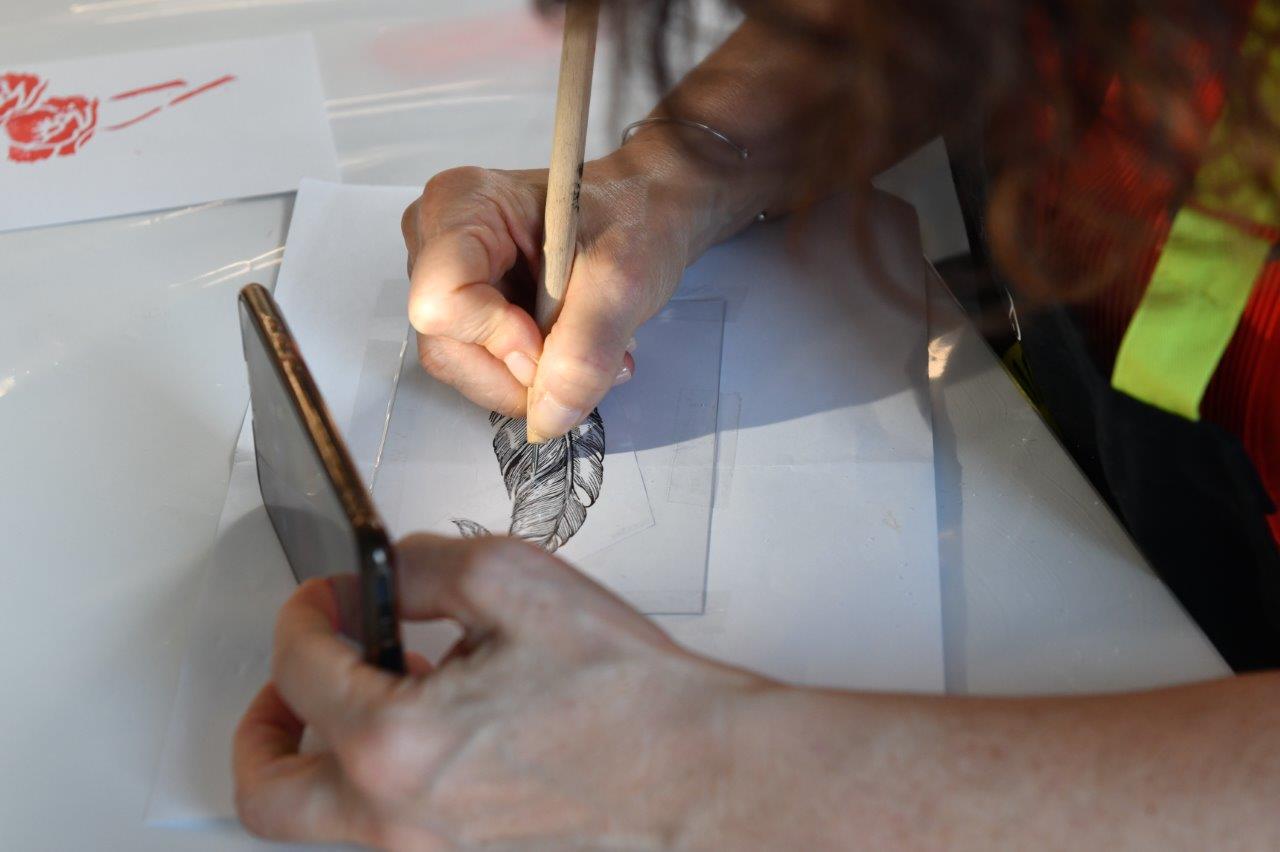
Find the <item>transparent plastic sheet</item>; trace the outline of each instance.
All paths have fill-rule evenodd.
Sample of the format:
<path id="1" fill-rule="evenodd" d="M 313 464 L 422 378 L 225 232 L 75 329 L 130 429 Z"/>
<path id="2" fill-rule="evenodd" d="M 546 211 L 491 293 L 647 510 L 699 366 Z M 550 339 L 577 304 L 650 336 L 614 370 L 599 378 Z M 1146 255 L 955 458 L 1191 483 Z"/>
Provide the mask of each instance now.
<path id="1" fill-rule="evenodd" d="M 412 331 L 404 316 L 409 283 L 404 278 L 382 281 L 368 328 L 366 346 L 356 387 L 349 427 L 345 434 L 348 449 L 367 486 L 371 490 L 380 465 L 386 436 L 401 373 L 401 366 L 408 353 L 417 351 L 411 345 Z"/>
<path id="2" fill-rule="evenodd" d="M 863 688 L 940 690 L 942 667 L 932 432 L 927 392 L 925 317 L 890 304 L 850 244 L 848 200 L 836 199 L 812 209 L 801 222 L 768 223 L 710 251 L 684 274 L 679 296 L 722 296 L 726 309 L 717 434 L 717 471 L 704 616 L 667 615 L 656 620 L 678 641 L 718 659 L 734 662 L 785 680 Z M 886 273 L 907 293 L 922 292 L 925 270 L 908 211 L 888 200 L 876 202 L 874 221 Z M 689 399 L 688 416 L 695 420 L 697 399 Z"/>
<path id="3" fill-rule="evenodd" d="M 274 295 L 366 483 L 372 481 L 408 339 L 404 308 L 408 286 L 403 275 L 403 250 L 395 223 L 413 191 L 377 187 L 363 192 L 376 196 L 384 215 L 372 218 L 344 203 L 342 186 L 312 182 L 301 189 L 290 227 L 290 240 Z M 233 817 L 225 750 L 239 715 L 267 676 L 272 627 L 279 607 L 296 585 L 263 507 L 253 457 L 251 424 L 246 414 L 202 590 L 198 593 L 187 651 L 147 813 L 149 823 L 185 824 Z M 346 251 L 335 230 L 366 249 L 367 254 Z"/>
<path id="4" fill-rule="evenodd" d="M 607 437 L 600 497 L 587 510 L 585 522 L 557 553 L 644 612 L 696 614 L 703 610 L 709 529 L 716 468 L 716 426 L 724 305 L 722 300 L 674 301 L 636 332 L 638 369 L 633 379 L 612 391 L 599 408 Z M 374 499 L 390 527 L 399 534 L 419 530 L 456 535 L 455 518 L 466 518 L 498 533 L 505 532 L 512 509 L 491 444 L 493 430 L 485 412 L 460 402 L 455 392 L 427 376 L 412 358 L 406 358 L 380 468 L 374 484 Z"/>
<path id="5" fill-rule="evenodd" d="M 238 717 L 268 676 L 272 629 L 278 609 L 295 587 L 295 581 L 262 504 L 253 453 L 250 415 L 246 415 L 217 536 L 194 614 L 192 630 L 146 816 L 148 822 L 159 825 L 188 825 L 235 817 L 225 752 Z M 372 337 L 361 361 L 360 377 L 354 396 L 357 404 L 347 418 L 339 417 L 339 428 L 352 437 L 356 464 L 368 481 L 376 461 L 391 404 L 407 327 L 398 316 L 394 318 L 402 332 L 399 343 Z M 364 318 L 370 327 L 389 326 L 389 317 L 373 315 Z M 281 307 L 288 313 L 288 298 Z"/>
<path id="6" fill-rule="evenodd" d="M 416 362 L 402 312 L 408 284 L 394 273 L 404 262 L 392 227 L 413 190 L 346 186 L 314 182 L 303 184 L 295 209 L 276 298 L 366 482 L 372 482 L 375 502 L 395 534 L 427 529 L 456 534 L 447 517 L 469 493 L 457 484 L 460 475 L 502 490 L 486 415 L 425 375 Z M 674 302 L 636 335 L 646 367 L 603 406 L 614 450 L 607 458 L 603 494 L 616 494 L 614 517 L 589 517 L 585 526 L 610 527 L 582 557 L 582 567 L 648 612 L 701 613 L 703 605 L 715 460 L 716 406 L 725 305 L 719 299 Z M 258 491 L 249 424 L 246 419 L 204 587 L 199 599 L 147 817 L 155 824 L 189 824 L 233 816 L 224 750 L 239 714 L 266 677 L 275 613 L 293 588 L 293 578 L 275 540 Z M 415 630 L 407 635 L 410 646 L 434 656 L 448 636 Z M 445 508 L 432 514 L 432 499 Z"/>

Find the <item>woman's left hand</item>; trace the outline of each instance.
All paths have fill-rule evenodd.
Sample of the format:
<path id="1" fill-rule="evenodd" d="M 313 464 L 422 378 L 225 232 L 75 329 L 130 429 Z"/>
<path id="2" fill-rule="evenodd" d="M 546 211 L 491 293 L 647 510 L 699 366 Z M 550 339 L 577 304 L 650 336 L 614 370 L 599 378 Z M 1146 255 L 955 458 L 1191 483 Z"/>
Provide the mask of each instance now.
<path id="1" fill-rule="evenodd" d="M 271 839 L 346 842 L 391 849 L 446 849 L 496 845 L 543 848 L 669 848 L 715 829 L 717 807 L 732 776 L 734 708 L 771 684 L 761 678 L 706 661 L 681 650 L 647 619 L 564 563 L 530 545 L 504 538 L 457 540 L 417 534 L 399 544 L 401 615 L 407 620 L 452 618 L 466 630 L 459 645 L 435 671 L 418 658 L 412 674 L 400 678 L 367 665 L 333 628 L 336 611 L 331 586 L 323 580 L 304 583 L 279 612 L 271 678 L 243 717 L 235 737 L 234 766 L 238 815 L 251 832 Z M 304 726 L 313 726 L 329 750 L 315 755 L 297 753 Z"/>

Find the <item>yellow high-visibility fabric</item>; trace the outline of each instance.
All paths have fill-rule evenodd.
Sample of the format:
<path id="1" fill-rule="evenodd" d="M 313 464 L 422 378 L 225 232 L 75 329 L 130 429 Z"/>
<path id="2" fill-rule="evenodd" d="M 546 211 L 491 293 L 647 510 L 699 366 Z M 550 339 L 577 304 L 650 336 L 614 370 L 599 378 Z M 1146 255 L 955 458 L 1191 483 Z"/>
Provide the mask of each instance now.
<path id="1" fill-rule="evenodd" d="M 1186 207 L 1176 217 L 1145 294 L 1121 342 L 1112 375 L 1112 387 L 1149 404 L 1194 421 L 1199 419 L 1200 402 L 1244 310 L 1254 283 L 1270 250 L 1270 244 L 1220 220 Z"/>
<path id="2" fill-rule="evenodd" d="M 1265 144 L 1258 134 L 1274 129 L 1256 130 L 1233 126 L 1229 108 L 1213 130 L 1209 157 L 1199 168 L 1189 204 L 1177 212 L 1148 286 L 1120 344 L 1112 375 L 1112 387 L 1148 404 L 1195 421 L 1206 390 L 1244 312 L 1253 287 L 1267 261 L 1272 244 L 1227 219 L 1280 228 L 1280 158 L 1269 164 L 1268 185 L 1262 186 L 1248 166 L 1264 151 L 1274 156 L 1274 141 Z M 1265 57 L 1257 94 L 1267 118 L 1280 127 L 1280 50 L 1272 47 L 1280 42 L 1280 0 L 1258 0 L 1241 54 L 1247 61 Z"/>

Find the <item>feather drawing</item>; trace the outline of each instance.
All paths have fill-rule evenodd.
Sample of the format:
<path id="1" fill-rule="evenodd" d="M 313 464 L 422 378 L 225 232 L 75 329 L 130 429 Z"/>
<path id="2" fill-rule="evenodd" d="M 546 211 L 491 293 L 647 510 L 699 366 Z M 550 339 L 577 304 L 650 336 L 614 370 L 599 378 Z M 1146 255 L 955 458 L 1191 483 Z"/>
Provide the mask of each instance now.
<path id="1" fill-rule="evenodd" d="M 476 538 L 491 535 L 490 531 L 482 525 L 473 521 L 462 518 L 451 518 L 451 520 L 457 527 L 462 538 Z"/>
<path id="2" fill-rule="evenodd" d="M 598 410 L 593 410 L 586 420 L 562 437 L 540 444 L 527 443 L 525 419 L 491 413 L 490 422 L 495 428 L 493 447 L 512 507 L 509 534 L 533 542 L 552 553 L 565 544 L 584 524 L 588 508 L 598 500 L 603 480 L 605 444 L 605 427 Z M 485 527 L 468 519 L 453 518 L 463 538 L 490 534 Z"/>

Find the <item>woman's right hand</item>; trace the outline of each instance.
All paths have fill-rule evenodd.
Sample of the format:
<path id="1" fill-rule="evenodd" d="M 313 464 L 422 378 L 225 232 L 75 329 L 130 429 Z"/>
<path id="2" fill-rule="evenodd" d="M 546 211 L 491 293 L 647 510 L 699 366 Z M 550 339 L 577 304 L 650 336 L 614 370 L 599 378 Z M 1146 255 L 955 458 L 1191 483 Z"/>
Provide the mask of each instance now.
<path id="1" fill-rule="evenodd" d="M 673 293 L 686 266 L 721 227 L 710 211 L 713 194 L 671 148 L 637 138 L 632 144 L 585 166 L 581 192 L 578 249 L 560 316 L 544 341 L 530 312 L 540 255 L 546 186 L 546 171 L 501 171 L 467 167 L 441 172 L 428 182 L 422 196 L 404 212 L 402 228 L 408 251 L 411 282 L 408 317 L 417 331 L 421 363 L 434 377 L 451 385 L 479 405 L 513 416 L 527 415 L 532 431 L 549 438 L 565 433 L 589 414 L 611 387 L 628 379 L 636 365 L 629 351 L 636 328 L 659 311 Z"/>

